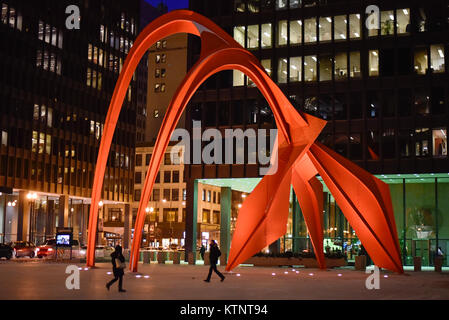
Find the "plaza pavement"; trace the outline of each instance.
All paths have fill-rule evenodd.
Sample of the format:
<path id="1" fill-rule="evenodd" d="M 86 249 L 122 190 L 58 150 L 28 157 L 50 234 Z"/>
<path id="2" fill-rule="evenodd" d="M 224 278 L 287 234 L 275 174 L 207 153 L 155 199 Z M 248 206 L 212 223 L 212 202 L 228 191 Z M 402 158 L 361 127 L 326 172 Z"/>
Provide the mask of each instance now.
<path id="1" fill-rule="evenodd" d="M 210 283 L 204 283 L 208 270 L 208 266 L 175 265 L 139 264 L 139 274 L 126 272 L 124 279 L 124 287 L 127 293 L 119 293 L 115 283 L 108 293 L 104 284 L 111 279 L 109 263 L 99 263 L 95 269 L 84 270 L 84 266 L 80 263 L 80 290 L 67 290 L 65 286 L 66 279 L 69 275 L 64 272 L 68 264 L 35 261 L 19 262 L 1 260 L 0 265 L 0 300 L 17 299 L 41 299 L 108 300 L 112 299 L 185 300 L 255 300 L 272 299 L 276 300 L 325 299 L 449 299 L 449 272 L 437 273 L 429 271 L 425 272 L 407 272 L 403 275 L 394 274 L 389 272 L 381 272 L 380 290 L 368 290 L 365 286 L 365 280 L 369 275 L 364 272 L 347 269 L 335 269 L 324 271 L 313 269 L 297 268 L 295 272 L 290 268 L 239 267 L 229 274 L 224 282 L 220 282 L 218 276 L 214 274 Z M 223 266 L 218 269 L 224 271 Z"/>

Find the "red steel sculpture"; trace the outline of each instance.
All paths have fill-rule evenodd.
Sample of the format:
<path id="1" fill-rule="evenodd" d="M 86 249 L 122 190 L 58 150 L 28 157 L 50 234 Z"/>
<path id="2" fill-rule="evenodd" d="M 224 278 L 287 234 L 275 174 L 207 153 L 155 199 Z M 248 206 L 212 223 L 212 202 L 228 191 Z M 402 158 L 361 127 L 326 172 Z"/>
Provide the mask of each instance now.
<path id="1" fill-rule="evenodd" d="M 231 270 L 285 234 L 288 217 L 290 186 L 292 185 L 299 201 L 320 268 L 326 268 L 323 247 L 323 186 L 315 175 L 320 175 L 376 265 L 399 273 L 403 272 L 396 228 L 389 188 L 386 184 L 341 156 L 315 141 L 325 125 L 325 121 L 296 110 L 253 55 L 240 46 L 234 39 L 210 20 L 196 13 L 184 9 L 164 14 L 148 25 L 137 38 L 125 62 L 114 91 L 106 119 L 95 172 L 90 212 L 87 255 L 87 266 L 95 266 L 95 246 L 98 210 L 106 164 L 114 132 L 127 89 L 138 64 L 145 53 L 156 41 L 181 32 L 199 36 L 202 46 L 200 58 L 188 73 L 176 92 L 166 112 L 153 152 L 143 188 L 136 219 L 130 259 L 130 270 L 136 273 L 146 210 L 158 170 L 172 134 L 187 104 L 200 85 L 212 75 L 224 70 L 238 70 L 246 74 L 257 86 L 269 104 L 273 112 L 278 130 L 277 145 L 278 167 L 277 171 L 264 177 L 244 202 L 239 212 L 226 270 Z"/>

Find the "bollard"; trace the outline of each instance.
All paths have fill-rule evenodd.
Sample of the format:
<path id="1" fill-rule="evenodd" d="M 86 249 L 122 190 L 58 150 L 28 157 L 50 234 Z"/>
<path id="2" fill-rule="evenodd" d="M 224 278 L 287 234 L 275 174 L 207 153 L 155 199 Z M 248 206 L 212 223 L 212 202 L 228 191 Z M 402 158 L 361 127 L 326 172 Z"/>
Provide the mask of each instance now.
<path id="1" fill-rule="evenodd" d="M 144 251 L 143 254 L 143 263 L 145 264 L 149 264 L 150 262 L 150 252 L 148 251 Z"/>
<path id="2" fill-rule="evenodd" d="M 443 258 L 444 257 L 438 256 L 434 258 L 434 271 L 437 272 L 442 272 Z"/>
<path id="3" fill-rule="evenodd" d="M 224 253 L 223 252 L 219 259 L 221 267 L 222 266 L 226 266 L 227 264 L 227 255 Z"/>
<path id="4" fill-rule="evenodd" d="M 355 270 L 359 270 L 364 271 L 366 270 L 366 256 L 362 255 L 363 256 L 356 256 L 355 259 Z"/>
<path id="5" fill-rule="evenodd" d="M 414 271 L 417 272 L 421 271 L 422 262 L 422 258 L 420 257 L 415 257 L 413 258 L 414 266 Z"/>
<path id="6" fill-rule="evenodd" d="M 180 258 L 181 254 L 178 252 L 173 252 L 173 264 L 180 264 Z"/>
<path id="7" fill-rule="evenodd" d="M 189 265 L 194 265 L 196 264 L 195 253 L 193 252 L 189 252 L 188 255 L 188 261 Z"/>
<path id="8" fill-rule="evenodd" d="M 157 254 L 157 259 L 159 264 L 165 264 L 166 258 L 166 252 L 159 251 Z"/>
<path id="9" fill-rule="evenodd" d="M 210 265 L 210 252 L 205 252 L 204 255 L 204 265 Z"/>

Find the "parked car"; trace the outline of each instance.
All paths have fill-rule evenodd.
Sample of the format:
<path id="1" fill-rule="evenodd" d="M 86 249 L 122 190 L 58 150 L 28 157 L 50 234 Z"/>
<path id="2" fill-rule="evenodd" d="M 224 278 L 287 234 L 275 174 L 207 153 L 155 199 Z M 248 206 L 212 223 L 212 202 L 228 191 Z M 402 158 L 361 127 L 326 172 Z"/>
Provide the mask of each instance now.
<path id="1" fill-rule="evenodd" d="M 23 257 L 27 256 L 34 259 L 36 247 L 32 242 L 24 241 L 16 241 L 11 243 L 10 244 L 10 245 L 14 251 L 14 256 L 17 258 Z"/>
<path id="2" fill-rule="evenodd" d="M 44 244 L 40 246 L 36 249 L 37 255 L 37 257 L 41 259 L 41 258 L 46 257 L 52 256 L 55 254 L 56 240 L 54 239 L 48 239 Z"/>
<path id="3" fill-rule="evenodd" d="M 11 246 L 7 244 L 0 244 L 0 258 L 1 258 L 5 257 L 8 261 L 13 256 L 13 252 L 14 252 Z"/>

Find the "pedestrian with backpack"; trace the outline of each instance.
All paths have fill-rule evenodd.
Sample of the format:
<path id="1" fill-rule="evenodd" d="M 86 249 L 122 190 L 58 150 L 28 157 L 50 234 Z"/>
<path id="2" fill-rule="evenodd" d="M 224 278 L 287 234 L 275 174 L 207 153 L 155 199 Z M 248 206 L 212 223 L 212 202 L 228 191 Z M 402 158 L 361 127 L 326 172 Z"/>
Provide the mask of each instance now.
<path id="1" fill-rule="evenodd" d="M 213 271 L 221 278 L 221 282 L 223 282 L 225 278 L 225 276 L 218 271 L 217 268 L 218 259 L 221 255 L 221 253 L 215 240 L 211 240 L 210 245 L 210 267 L 208 276 L 206 280 L 203 281 L 208 282 L 210 282 L 211 276 Z"/>
<path id="2" fill-rule="evenodd" d="M 115 247 L 115 251 L 111 254 L 111 263 L 112 261 L 114 279 L 107 283 L 106 286 L 107 290 L 109 290 L 111 285 L 117 281 L 118 279 L 119 281 L 119 292 L 127 292 L 122 287 L 123 282 L 124 270 L 126 268 L 125 259 L 122 253 L 122 248 L 119 244 Z"/>

